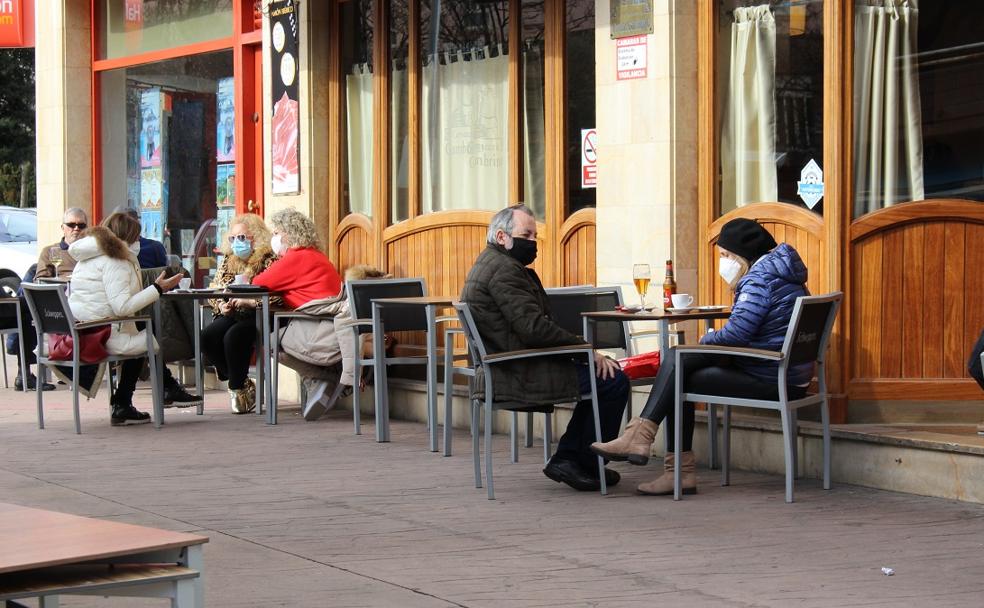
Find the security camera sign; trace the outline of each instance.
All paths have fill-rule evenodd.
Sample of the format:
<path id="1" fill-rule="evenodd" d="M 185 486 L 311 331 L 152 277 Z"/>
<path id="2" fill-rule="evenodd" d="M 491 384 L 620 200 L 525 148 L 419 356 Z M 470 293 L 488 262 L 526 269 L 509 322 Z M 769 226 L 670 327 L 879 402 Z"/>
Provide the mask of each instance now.
<path id="1" fill-rule="evenodd" d="M 647 78 L 647 36 L 642 35 L 617 39 L 616 44 L 617 74 L 617 80 Z"/>
<path id="2" fill-rule="evenodd" d="M 801 180 L 797 183 L 798 187 L 797 194 L 811 210 L 813 209 L 823 197 L 824 193 L 823 171 L 815 160 L 811 159 L 807 165 L 801 170 Z"/>

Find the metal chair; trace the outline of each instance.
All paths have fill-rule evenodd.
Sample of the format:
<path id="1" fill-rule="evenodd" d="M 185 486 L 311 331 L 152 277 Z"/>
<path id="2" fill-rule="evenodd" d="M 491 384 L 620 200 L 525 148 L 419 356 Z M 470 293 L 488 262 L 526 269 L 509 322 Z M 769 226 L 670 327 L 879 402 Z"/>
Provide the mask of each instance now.
<path id="1" fill-rule="evenodd" d="M 375 365 L 375 357 L 383 356 L 383 377 L 374 377 L 377 441 L 382 441 L 381 430 L 383 420 L 388 420 L 388 392 L 386 376 L 386 366 L 396 364 L 427 365 L 427 356 L 387 357 L 384 349 L 378 353 L 376 347 L 382 340 L 375 341 L 372 357 L 362 358 L 361 335 L 372 333 L 372 300 L 381 298 L 416 297 L 427 295 L 423 278 L 402 279 L 372 279 L 349 281 L 345 285 L 352 318 L 350 327 L 354 333 L 356 353 L 354 360 L 354 378 L 356 383 L 361 384 L 362 367 Z M 381 309 L 381 319 L 385 331 L 428 331 L 427 315 L 422 307 L 386 307 Z M 360 386 L 356 385 L 353 391 L 353 422 L 356 435 L 361 434 Z M 429 425 L 437 422 L 428 419 Z"/>
<path id="2" fill-rule="evenodd" d="M 494 499 L 492 461 L 492 430 L 493 414 L 494 410 L 525 411 L 532 409 L 539 411 L 552 410 L 551 406 L 496 401 L 492 381 L 495 365 L 510 361 L 560 355 L 578 356 L 583 355 L 587 360 L 591 389 L 589 395 L 582 395 L 582 399 L 591 398 L 596 439 L 601 442 L 601 432 L 594 364 L 593 348 L 587 345 L 578 345 L 504 352 L 488 354 L 467 303 L 455 303 L 455 308 L 469 348 L 475 377 L 482 375 L 485 379 L 484 401 L 472 399 L 471 424 L 475 481 L 476 487 L 481 487 L 481 468 L 479 444 L 479 407 L 485 407 L 484 447 L 485 445 L 486 478 L 489 500 Z M 598 456 L 598 462 L 601 494 L 607 494 L 603 459 Z"/>
<path id="3" fill-rule="evenodd" d="M 0 348 L 5 348 L 5 337 L 9 334 L 16 333 L 18 337 L 20 363 L 22 386 L 26 392 L 28 385 L 28 367 L 25 362 L 25 349 L 23 339 L 23 332 L 21 310 L 21 303 L 19 298 L 15 296 L 2 296 L 0 299 L 0 305 L 6 305 L 13 306 L 16 319 L 16 326 L 9 328 L 4 328 L 0 329 Z M 6 358 L 5 353 L 0 353 L 3 360 L 4 388 L 9 388 L 9 384 Z M 42 378 L 39 382 L 44 382 Z"/>
<path id="4" fill-rule="evenodd" d="M 675 399 L 674 448 L 675 456 L 674 479 L 674 500 L 681 499 L 680 447 L 682 442 L 681 418 L 683 402 L 700 402 L 723 405 L 722 485 L 729 485 L 730 431 L 731 405 L 780 411 L 783 435 L 785 468 L 785 499 L 787 503 L 793 502 L 793 482 L 797 466 L 796 439 L 798 431 L 796 413 L 799 408 L 820 404 L 823 439 L 823 488 L 830 489 L 830 433 L 828 399 L 825 369 L 825 358 L 830 335 L 843 295 L 841 291 L 817 296 L 804 296 L 797 298 L 782 348 L 778 351 L 722 346 L 700 345 L 675 347 Z M 684 356 L 690 353 L 705 353 L 778 362 L 778 400 L 765 400 L 731 397 L 726 395 L 684 392 L 682 384 Z M 786 380 L 789 366 L 817 362 L 818 393 L 794 400 L 789 400 Z"/>
<path id="5" fill-rule="evenodd" d="M 159 428 L 163 420 L 163 404 L 159 377 L 157 373 L 154 334 L 149 330 L 151 318 L 146 316 L 117 317 L 88 322 L 76 322 L 68 303 L 64 285 L 24 283 L 22 287 L 37 331 L 38 347 L 37 361 L 40 366 L 68 365 L 69 361 L 55 361 L 48 358 L 46 341 L 42 338 L 47 334 L 69 334 L 76 345 L 80 344 L 79 331 L 124 322 L 146 322 L 147 353 L 137 355 L 112 355 L 90 364 L 99 364 L 148 357 L 151 372 L 150 376 L 152 390 L 155 426 Z M 78 386 L 80 364 L 79 349 L 75 347 L 70 365 L 73 371 L 72 379 L 73 409 L 76 434 L 81 434 Z M 44 428 L 43 409 L 43 390 L 37 390 L 38 421 L 40 430 Z"/>

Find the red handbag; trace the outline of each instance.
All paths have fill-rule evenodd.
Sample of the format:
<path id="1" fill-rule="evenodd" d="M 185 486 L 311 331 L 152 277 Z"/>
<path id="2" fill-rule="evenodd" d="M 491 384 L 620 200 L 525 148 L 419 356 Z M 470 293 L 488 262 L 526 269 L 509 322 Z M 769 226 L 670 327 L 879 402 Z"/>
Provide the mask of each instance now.
<path id="1" fill-rule="evenodd" d="M 618 361 L 623 371 L 629 379 L 633 380 L 653 377 L 658 373 L 660 365 L 660 354 L 658 350 L 620 359 Z"/>
<path id="2" fill-rule="evenodd" d="M 111 333 L 111 325 L 105 325 L 97 327 L 78 331 L 81 344 L 81 349 L 79 355 L 80 363 L 97 363 L 109 356 L 106 347 L 106 343 Z M 48 352 L 48 358 L 52 360 L 71 361 L 73 356 L 73 341 L 70 334 L 49 334 Z"/>

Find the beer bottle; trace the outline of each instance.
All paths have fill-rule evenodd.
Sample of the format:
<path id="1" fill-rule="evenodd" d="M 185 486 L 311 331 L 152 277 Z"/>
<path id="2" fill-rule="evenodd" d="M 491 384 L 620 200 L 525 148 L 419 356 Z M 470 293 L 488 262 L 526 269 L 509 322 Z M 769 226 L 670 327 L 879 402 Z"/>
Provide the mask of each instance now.
<path id="1" fill-rule="evenodd" d="M 676 284 L 674 278 L 673 265 L 672 260 L 666 260 L 666 270 L 663 285 L 663 308 L 666 309 L 672 307 L 671 296 L 676 293 Z"/>

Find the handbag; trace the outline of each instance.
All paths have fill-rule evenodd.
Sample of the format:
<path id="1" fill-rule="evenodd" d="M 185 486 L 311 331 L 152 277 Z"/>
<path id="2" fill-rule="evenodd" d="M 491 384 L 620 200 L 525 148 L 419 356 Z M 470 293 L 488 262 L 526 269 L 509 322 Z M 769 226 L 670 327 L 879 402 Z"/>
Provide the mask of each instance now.
<path id="1" fill-rule="evenodd" d="M 78 356 L 81 363 L 97 363 L 106 358 L 109 354 L 106 348 L 106 344 L 111 333 L 111 325 L 105 325 L 77 331 L 82 346 Z M 49 360 L 68 361 L 72 360 L 74 347 L 71 334 L 49 334 L 48 355 Z"/>
<path id="2" fill-rule="evenodd" d="M 658 373 L 660 365 L 660 355 L 659 350 L 623 358 L 618 360 L 623 372 L 629 379 L 634 380 L 653 377 Z"/>

